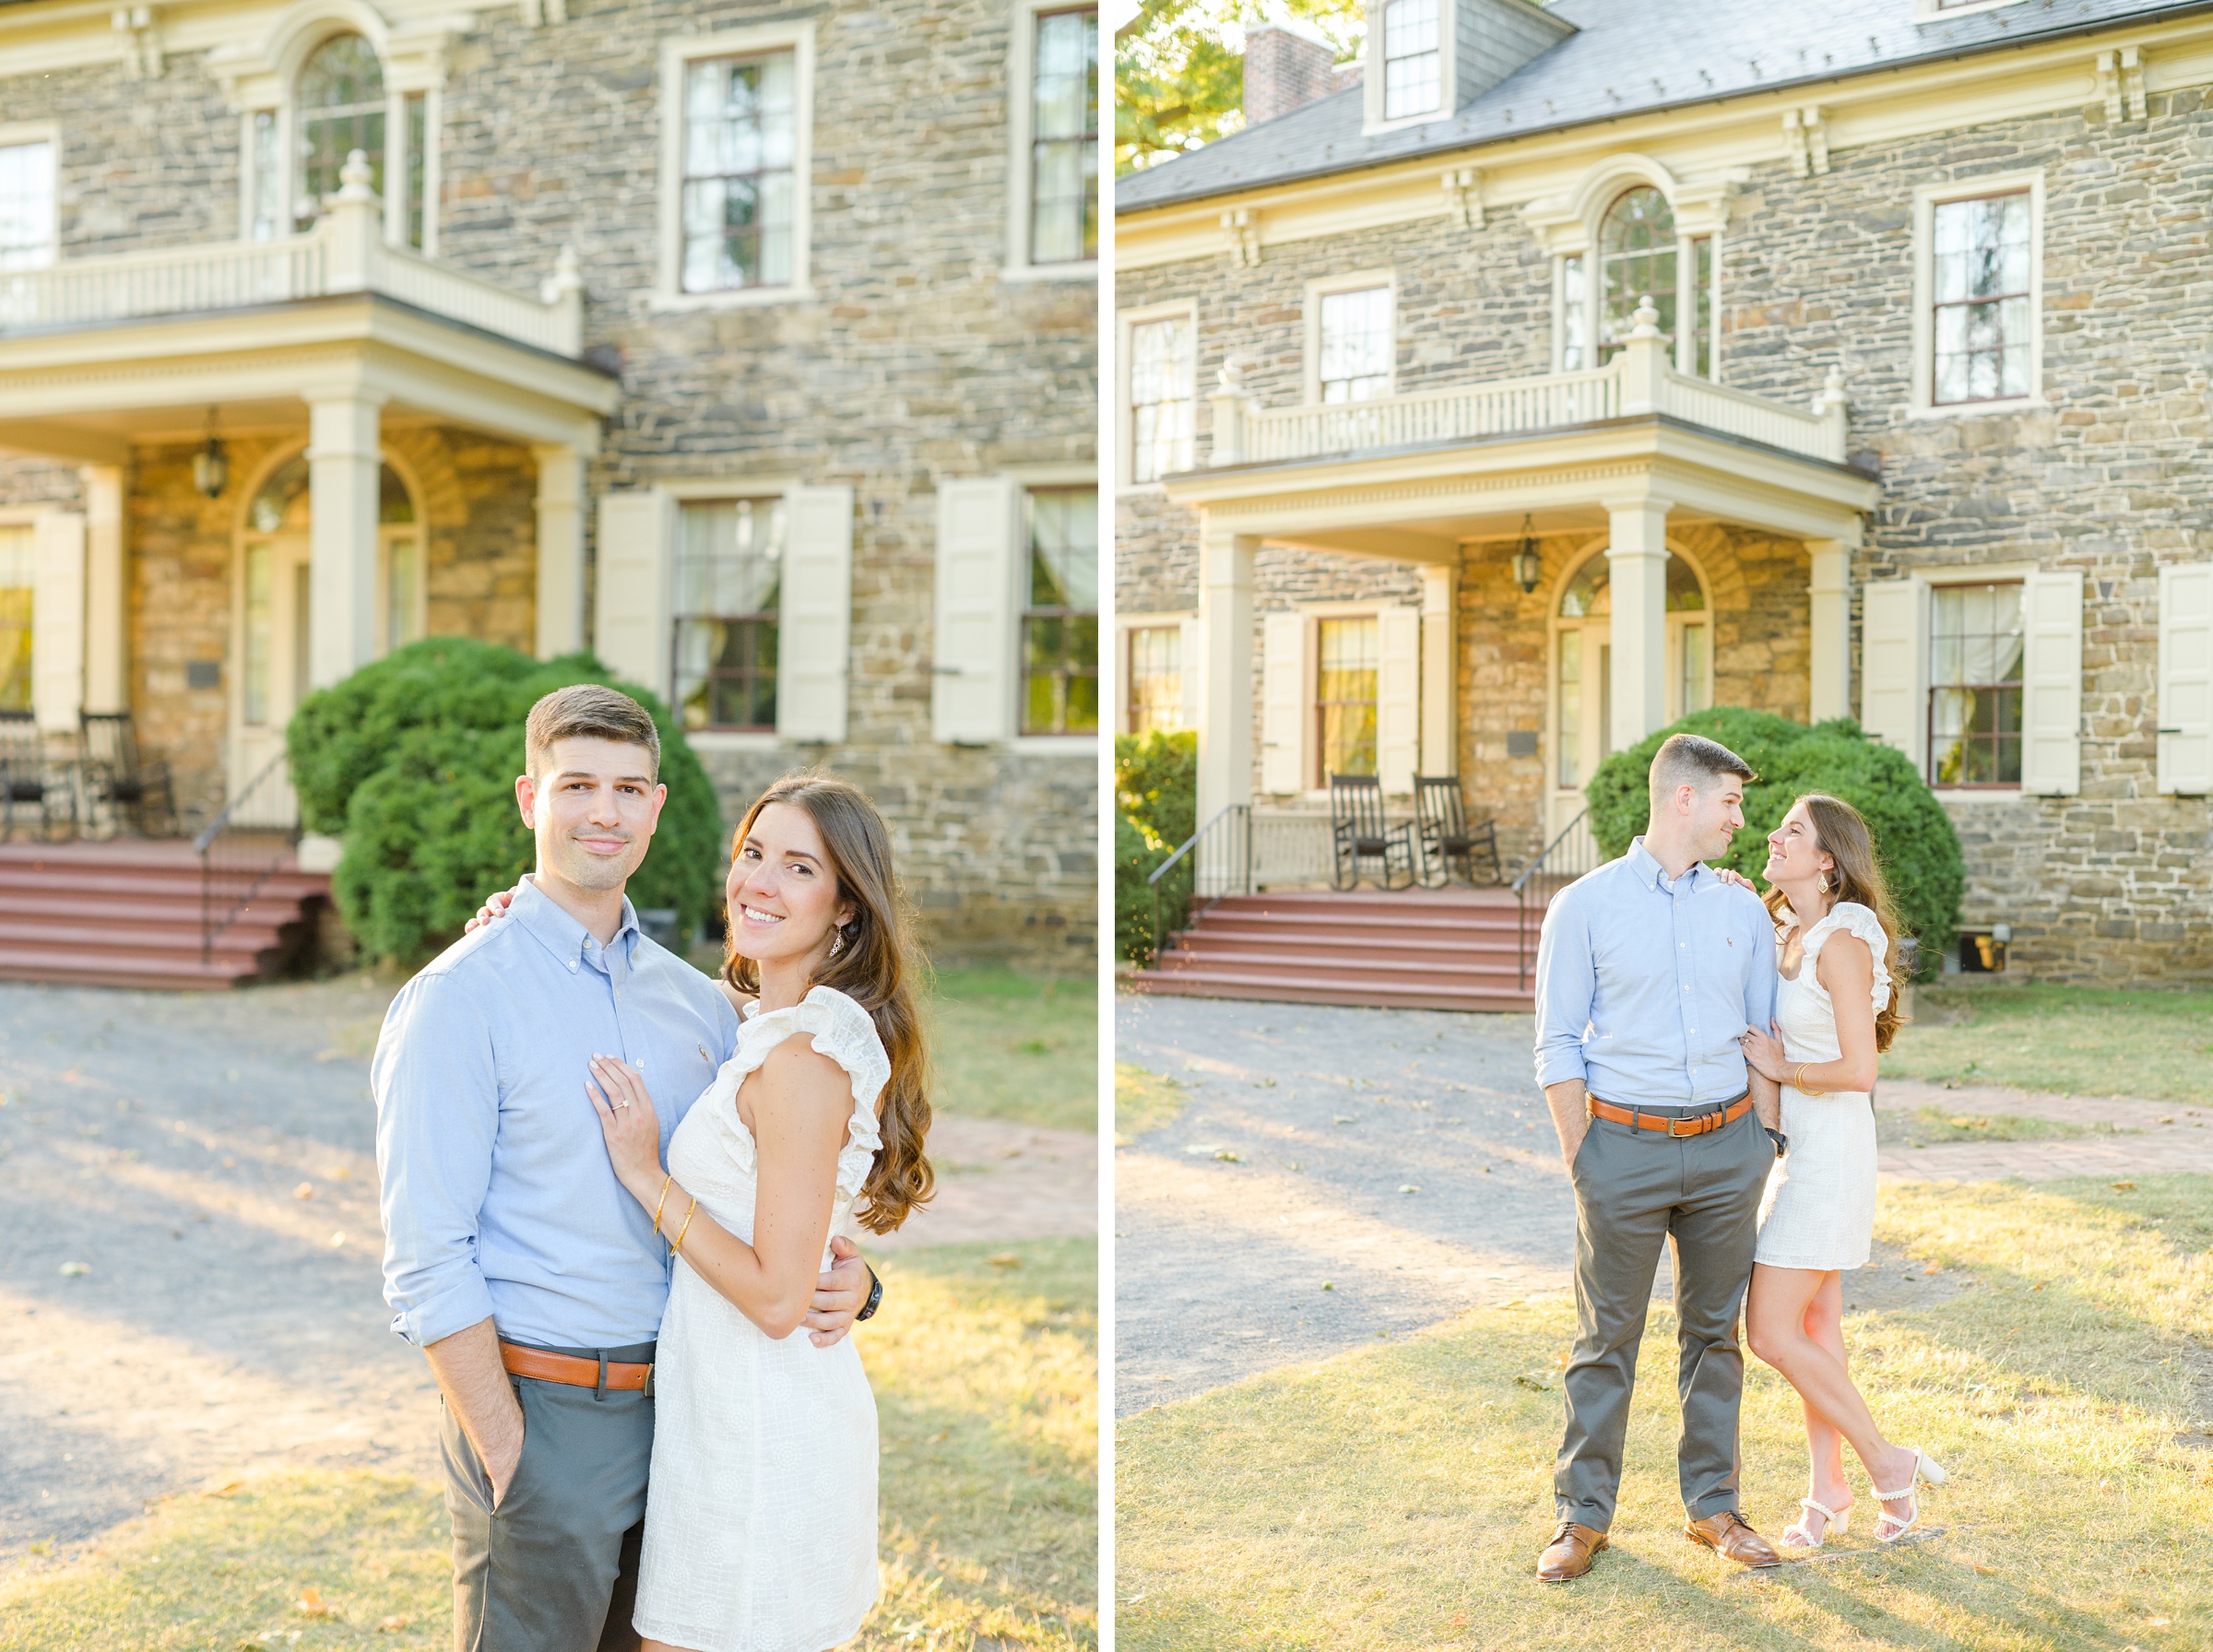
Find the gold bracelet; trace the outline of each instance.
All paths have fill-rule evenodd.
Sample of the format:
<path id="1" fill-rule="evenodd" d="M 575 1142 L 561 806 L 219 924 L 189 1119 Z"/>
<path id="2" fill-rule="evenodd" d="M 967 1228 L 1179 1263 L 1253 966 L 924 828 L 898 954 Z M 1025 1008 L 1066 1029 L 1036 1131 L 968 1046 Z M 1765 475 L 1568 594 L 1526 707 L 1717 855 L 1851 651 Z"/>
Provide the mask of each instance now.
<path id="1" fill-rule="evenodd" d="M 656 1235 L 659 1235 L 663 1210 L 665 1204 L 667 1192 L 673 1179 L 671 1173 L 665 1176 L 664 1182 L 656 1209 L 653 1226 L 653 1231 Z"/>
<path id="2" fill-rule="evenodd" d="M 697 1207 L 697 1198 L 693 1198 L 688 1210 L 684 1220 L 672 1245 L 672 1249 L 680 1255 L 683 1240 Z"/>

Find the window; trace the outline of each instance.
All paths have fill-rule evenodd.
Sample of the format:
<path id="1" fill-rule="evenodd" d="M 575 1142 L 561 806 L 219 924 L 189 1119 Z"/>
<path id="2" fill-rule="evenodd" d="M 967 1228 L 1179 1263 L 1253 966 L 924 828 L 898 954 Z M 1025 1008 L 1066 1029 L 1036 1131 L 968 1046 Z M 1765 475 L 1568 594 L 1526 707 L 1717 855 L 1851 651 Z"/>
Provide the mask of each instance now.
<path id="1" fill-rule="evenodd" d="M 244 118 L 241 175 L 241 222 L 247 240 L 267 241 L 312 230 L 325 209 L 325 199 L 342 187 L 342 171 L 352 151 L 360 149 L 371 170 L 371 185 L 383 206 L 383 234 L 389 244 L 435 251 L 437 94 L 394 87 L 375 48 L 360 34 L 342 33 L 325 40 L 306 57 L 284 106 L 249 110 Z"/>
<path id="2" fill-rule="evenodd" d="M 1592 364 L 1588 358 L 1588 296 L 1584 255 L 1578 254 L 1561 259 L 1559 371 L 1575 372 Z"/>
<path id="3" fill-rule="evenodd" d="M 1130 481 L 1142 484 L 1192 466 L 1195 372 L 1193 327 L 1188 314 L 1133 323 L 1130 328 Z"/>
<path id="4" fill-rule="evenodd" d="M 1372 774 L 1378 773 L 1378 695 L 1380 658 L 1379 620 L 1372 616 L 1318 620 L 1316 699 L 1319 751 L 1323 780 L 1332 773 Z"/>
<path id="5" fill-rule="evenodd" d="M 674 699 L 688 729 L 773 730 L 776 725 L 779 600 L 786 537 L 786 506 L 782 497 L 686 502 L 680 507 L 675 570 Z"/>
<path id="6" fill-rule="evenodd" d="M 1364 400 L 1390 393 L 1395 361 L 1391 290 L 1388 285 L 1320 294 L 1318 307 L 1318 398 L 1325 404 Z"/>
<path id="7" fill-rule="evenodd" d="M 2024 658 L 2023 585 L 2018 582 L 1935 586 L 1930 592 L 1929 779 L 1933 785 L 1961 787 L 2018 786 L 2021 781 Z"/>
<path id="8" fill-rule="evenodd" d="M 1670 344 L 1670 358 L 1677 372 L 1707 378 L 1718 377 L 1716 322 L 1719 266 L 1714 235 L 1686 232 L 1666 195 L 1657 187 L 1639 183 L 1615 195 L 1598 222 L 1592 244 L 1559 258 L 1556 350 L 1558 372 L 1576 372 L 1607 363 L 1626 346 L 1641 300 L 1649 295 L 1658 314 L 1657 327 Z"/>
<path id="9" fill-rule="evenodd" d="M 1024 734 L 1090 734 L 1097 731 L 1097 489 L 1032 490 L 1027 495 L 1028 552 L 1022 636 L 1021 731 Z"/>
<path id="10" fill-rule="evenodd" d="M 56 233 L 55 210 L 55 146 L 49 140 L 0 145 L 0 271 L 41 267 L 53 261 Z"/>
<path id="11" fill-rule="evenodd" d="M 251 136 L 248 221 L 249 238 L 256 242 L 271 240 L 284 232 L 281 149 L 278 111 L 263 109 L 251 116 Z"/>
<path id="12" fill-rule="evenodd" d="M 36 572 L 35 531 L 30 525 L 0 525 L 0 711 L 25 711 L 32 708 L 33 602 Z"/>
<path id="13" fill-rule="evenodd" d="M 1553 623 L 1555 644 L 1554 721 L 1556 786 L 1567 791 L 1581 787 L 1612 749 L 1610 560 L 1604 551 L 1584 560 L 1564 586 Z M 1682 556 L 1670 552 L 1665 571 L 1666 721 L 1710 707 L 1712 702 L 1712 644 L 1703 585 L 1696 570 Z"/>
<path id="14" fill-rule="evenodd" d="M 2031 202 L 2028 190 L 1998 195 L 1938 203 L 1934 207 L 1934 403 L 1940 405 L 2021 397 L 2030 395 L 2030 337 Z"/>
<path id="15" fill-rule="evenodd" d="M 1384 117 L 1389 121 L 1432 112 L 1438 106 L 1441 79 L 1438 0 L 1391 0 L 1384 14 Z"/>
<path id="16" fill-rule="evenodd" d="M 404 190 L 402 197 L 403 235 L 407 244 L 420 251 L 425 247 L 427 210 L 428 99 L 426 93 L 408 93 L 403 100 L 405 142 L 404 154 Z"/>
<path id="17" fill-rule="evenodd" d="M 1183 726 L 1180 625 L 1134 627 L 1127 632 L 1126 682 L 1128 686 L 1127 729 L 1132 736 Z"/>
<path id="18" fill-rule="evenodd" d="M 1096 10 L 1083 9 L 1044 14 L 1036 18 L 1032 84 L 1030 262 L 1036 264 L 1065 263 L 1096 258 L 1098 183 Z"/>
<path id="19" fill-rule="evenodd" d="M 304 232 L 322 214 L 324 199 L 341 188 L 340 172 L 352 150 L 362 150 L 373 173 L 372 185 L 380 198 L 385 196 L 386 106 L 382 67 L 373 48 L 358 34 L 337 35 L 317 48 L 302 70 L 297 95 L 298 190 L 293 207 L 293 228 Z"/>
<path id="20" fill-rule="evenodd" d="M 1674 215 L 1665 198 L 1657 188 L 1640 187 L 1623 194 L 1607 212 L 1601 228 L 1600 253 L 1602 296 L 1599 323 L 1599 361 L 1602 365 L 1618 352 L 1635 324 L 1634 314 L 1642 298 L 1649 295 L 1659 313 L 1660 332 L 1672 337 L 1676 331 L 1677 252 Z"/>
<path id="21" fill-rule="evenodd" d="M 690 62 L 685 67 L 681 288 L 688 294 L 793 283 L 797 143 L 796 53 L 782 52 L 761 56 L 718 58 Z"/>

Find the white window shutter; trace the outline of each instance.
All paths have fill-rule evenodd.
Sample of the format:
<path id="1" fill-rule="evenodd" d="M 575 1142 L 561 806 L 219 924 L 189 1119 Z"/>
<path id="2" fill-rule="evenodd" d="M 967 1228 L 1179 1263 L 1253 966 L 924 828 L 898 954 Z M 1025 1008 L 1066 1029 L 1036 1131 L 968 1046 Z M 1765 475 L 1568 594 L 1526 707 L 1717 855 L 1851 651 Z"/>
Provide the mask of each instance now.
<path id="1" fill-rule="evenodd" d="M 984 478 L 941 481 L 939 488 L 932 705 L 932 738 L 942 744 L 984 744 L 1012 737 L 1018 687 L 1021 490 L 1012 478 Z"/>
<path id="2" fill-rule="evenodd" d="M 1198 729 L 1203 703 L 1204 642 L 1205 632 L 1203 623 L 1195 617 L 1181 621 L 1179 627 L 1179 684 L 1181 699 L 1180 728 Z"/>
<path id="3" fill-rule="evenodd" d="M 1867 584 L 1864 588 L 1860 721 L 1864 732 L 1906 753 L 1919 772 L 1925 772 L 1925 678 L 1927 647 L 1925 636 L 1925 591 L 1916 581 L 1898 580 Z"/>
<path id="4" fill-rule="evenodd" d="M 843 742 L 847 731 L 854 490 L 848 485 L 793 487 L 787 494 L 787 547 L 784 554 L 778 615 L 777 733 L 782 739 L 799 742 Z"/>
<path id="5" fill-rule="evenodd" d="M 2022 781 L 2024 794 L 2073 795 L 2080 790 L 2080 749 L 2083 574 L 2079 569 L 2030 574 L 2024 582 L 2025 640 Z"/>
<path id="6" fill-rule="evenodd" d="M 603 494 L 598 514 L 595 653 L 613 671 L 665 698 L 671 697 L 671 515 L 669 499 L 657 490 Z"/>
<path id="7" fill-rule="evenodd" d="M 1412 608 L 1385 608 L 1379 616 L 1378 737 L 1378 771 L 1383 793 L 1410 796 L 1419 763 L 1420 736 L 1420 673 L 1421 612 Z"/>
<path id="8" fill-rule="evenodd" d="M 1275 796 L 1306 790 L 1305 731 L 1308 715 L 1306 643 L 1309 627 L 1304 614 L 1272 612 L 1263 617 L 1263 638 L 1260 784 L 1262 792 Z"/>
<path id="9" fill-rule="evenodd" d="M 42 729 L 76 731 L 83 701 L 86 575 L 86 516 L 77 512 L 57 512 L 40 516 L 35 525 L 32 627 L 32 701 L 37 726 Z"/>
<path id="10" fill-rule="evenodd" d="M 2159 733 L 2157 790 L 2163 795 L 2204 796 L 2213 792 L 2213 563 L 2164 566 L 2160 571 L 2157 726 Z"/>

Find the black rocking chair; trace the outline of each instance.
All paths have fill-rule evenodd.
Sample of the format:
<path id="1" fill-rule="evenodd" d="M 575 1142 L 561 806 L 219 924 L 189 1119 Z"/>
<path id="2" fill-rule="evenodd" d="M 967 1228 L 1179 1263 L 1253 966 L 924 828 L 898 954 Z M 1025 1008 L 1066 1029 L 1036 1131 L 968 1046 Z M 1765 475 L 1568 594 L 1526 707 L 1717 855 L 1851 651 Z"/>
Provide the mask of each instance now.
<path id="1" fill-rule="evenodd" d="M 41 836 L 51 837 L 56 820 L 74 824 L 75 789 L 65 767 L 52 761 L 45 752 L 32 711 L 0 711 L 0 818 L 6 839 L 14 839 L 19 813 L 34 813 Z"/>
<path id="2" fill-rule="evenodd" d="M 1418 831 L 1425 887 L 1441 887 L 1450 880 L 1454 859 L 1462 862 L 1471 887 L 1478 881 L 1477 862 L 1487 862 L 1487 881 L 1495 885 L 1503 880 L 1493 820 L 1469 827 L 1465 818 L 1462 796 L 1456 775 L 1415 775 L 1414 782 Z"/>
<path id="3" fill-rule="evenodd" d="M 140 836 L 175 835 L 176 819 L 167 763 L 142 758 L 131 713 L 80 713 L 80 746 L 88 816 L 105 806 L 112 834 L 126 815 Z"/>
<path id="4" fill-rule="evenodd" d="M 1379 782 L 1376 775 L 1330 773 L 1329 777 L 1333 851 L 1331 883 L 1337 890 L 1353 890 L 1361 879 L 1364 861 L 1380 861 L 1379 886 L 1387 890 L 1411 888 L 1416 878 L 1416 851 L 1411 823 L 1387 824 Z M 1403 876 L 1403 881 L 1393 883 L 1394 868 Z"/>

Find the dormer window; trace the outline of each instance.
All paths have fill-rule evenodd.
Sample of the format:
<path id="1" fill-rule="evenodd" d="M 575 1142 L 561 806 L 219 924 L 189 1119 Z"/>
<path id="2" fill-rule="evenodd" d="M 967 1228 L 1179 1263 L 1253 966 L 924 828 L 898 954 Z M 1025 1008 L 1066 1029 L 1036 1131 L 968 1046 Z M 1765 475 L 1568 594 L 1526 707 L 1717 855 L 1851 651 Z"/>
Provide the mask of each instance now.
<path id="1" fill-rule="evenodd" d="M 1437 111 L 1441 85 L 1441 61 L 1438 0 L 1391 0 L 1384 14 L 1384 112 L 1386 120 L 1395 120 Z"/>

